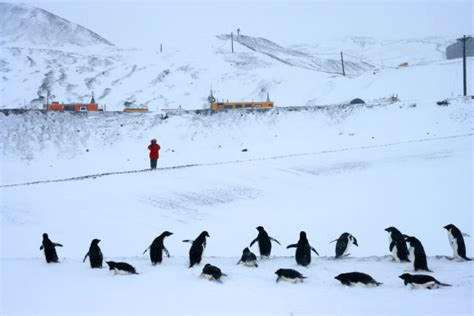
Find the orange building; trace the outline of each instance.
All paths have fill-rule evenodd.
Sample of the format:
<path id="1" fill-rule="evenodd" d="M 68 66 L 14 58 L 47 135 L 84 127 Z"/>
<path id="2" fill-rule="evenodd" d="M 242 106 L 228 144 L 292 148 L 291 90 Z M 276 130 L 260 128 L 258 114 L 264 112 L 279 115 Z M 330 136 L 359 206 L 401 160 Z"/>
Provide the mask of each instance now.
<path id="1" fill-rule="evenodd" d="M 80 112 L 95 111 L 99 111 L 99 108 L 97 103 L 95 101 L 93 93 L 92 96 L 90 103 L 80 103 L 60 104 L 60 103 L 56 101 L 51 103 L 52 104 L 47 104 L 47 108 L 48 110 L 57 111 L 73 111 Z"/>

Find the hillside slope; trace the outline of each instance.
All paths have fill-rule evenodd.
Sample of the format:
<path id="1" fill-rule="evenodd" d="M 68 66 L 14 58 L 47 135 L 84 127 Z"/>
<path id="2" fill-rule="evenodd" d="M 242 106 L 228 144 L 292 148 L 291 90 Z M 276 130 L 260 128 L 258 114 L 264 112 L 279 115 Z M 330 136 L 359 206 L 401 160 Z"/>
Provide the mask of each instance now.
<path id="1" fill-rule="evenodd" d="M 114 46 L 110 42 L 92 31 L 80 25 L 78 25 L 42 9 L 25 5 L 21 5 L 10 3 L 0 3 L 0 46 L 41 47 L 56 49 L 68 47 L 109 46 Z"/>

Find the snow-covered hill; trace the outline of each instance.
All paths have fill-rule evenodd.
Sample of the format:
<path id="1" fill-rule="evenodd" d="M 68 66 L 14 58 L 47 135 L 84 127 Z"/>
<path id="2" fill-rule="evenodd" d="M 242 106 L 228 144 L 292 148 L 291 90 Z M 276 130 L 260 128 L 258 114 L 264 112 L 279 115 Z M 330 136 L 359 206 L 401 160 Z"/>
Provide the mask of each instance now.
<path id="1" fill-rule="evenodd" d="M 1 28 L 3 36 L 12 37 L 0 47 L 0 108 L 43 108 L 48 90 L 52 100 L 63 102 L 87 102 L 93 91 L 99 103 L 111 110 L 122 110 L 125 102 L 147 105 L 150 110 L 157 111 L 166 108 L 198 109 L 208 107 L 207 98 L 211 85 L 217 98 L 239 101 L 264 99 L 268 93 L 277 106 L 296 106 L 345 103 L 357 97 L 369 102 L 396 94 L 403 101 L 417 100 L 429 93 L 433 99 L 441 99 L 458 95 L 463 91 L 459 80 L 462 72 L 460 60 L 444 61 L 444 49 L 453 39 L 431 37 L 417 40 L 383 41 L 362 37 L 316 43 L 312 41 L 289 47 L 282 46 L 268 38 L 262 38 L 255 34 L 248 34 L 235 37 L 234 53 L 230 52 L 231 42 L 228 35 L 204 34 L 184 45 L 165 46 L 164 52 L 135 49 L 124 49 L 103 45 L 98 48 L 95 34 L 76 30 L 80 28 L 40 9 L 4 4 L 6 9 L 2 11 L 9 26 Z M 70 41 L 82 46 L 73 50 L 49 43 L 66 43 Z M 56 27 L 60 32 L 44 30 L 45 21 L 66 26 Z M 344 52 L 346 78 L 341 75 L 340 51 Z M 35 41 L 48 36 L 41 49 Z M 408 62 L 409 68 L 397 68 L 403 62 Z M 20 38 L 25 40 L 22 45 L 14 38 Z M 21 16 L 31 14 L 26 22 Z M 63 29 L 74 30 L 73 35 Z"/>
<path id="2" fill-rule="evenodd" d="M 113 44 L 92 31 L 80 25 L 75 24 L 45 10 L 27 5 L 22 5 L 10 3 L 0 3 L 0 46 L 6 46 L 13 47 L 17 46 L 24 47 L 47 47 L 54 49 L 69 47 L 104 46 L 113 46 Z"/>

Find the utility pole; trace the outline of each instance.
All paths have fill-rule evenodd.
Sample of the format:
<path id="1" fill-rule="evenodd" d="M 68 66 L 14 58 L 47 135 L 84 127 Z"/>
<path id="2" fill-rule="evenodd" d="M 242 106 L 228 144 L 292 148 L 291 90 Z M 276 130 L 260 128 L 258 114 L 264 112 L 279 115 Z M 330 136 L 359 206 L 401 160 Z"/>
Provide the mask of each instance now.
<path id="1" fill-rule="evenodd" d="M 342 71 L 342 75 L 345 76 L 344 62 L 343 57 L 343 52 L 339 53 L 341 54 L 341 59 Z"/>
<path id="2" fill-rule="evenodd" d="M 233 37 L 233 32 L 231 32 L 231 50 L 233 54 L 234 52 Z"/>
<path id="3" fill-rule="evenodd" d="M 463 43 L 463 95 L 466 96 L 467 94 L 467 79 L 466 60 L 466 42 L 472 38 L 469 36 L 464 35 L 462 38 L 456 39 L 459 41 Z"/>

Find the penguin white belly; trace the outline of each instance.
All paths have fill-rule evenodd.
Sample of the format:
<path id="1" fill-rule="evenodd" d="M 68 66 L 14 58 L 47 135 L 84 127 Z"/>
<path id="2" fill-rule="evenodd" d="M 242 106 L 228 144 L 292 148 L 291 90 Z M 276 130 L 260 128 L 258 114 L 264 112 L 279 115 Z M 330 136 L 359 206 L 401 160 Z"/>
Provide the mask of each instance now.
<path id="1" fill-rule="evenodd" d="M 244 265 L 250 267 L 256 267 L 257 265 L 257 264 L 256 260 L 251 260 L 253 261 L 247 261 L 243 262 Z"/>
<path id="2" fill-rule="evenodd" d="M 451 231 L 448 231 L 448 239 L 451 247 L 453 251 L 453 257 L 456 258 L 460 258 L 459 254 L 458 253 L 458 248 L 457 239 L 452 236 Z"/>
<path id="3" fill-rule="evenodd" d="M 431 281 L 429 282 L 428 282 L 420 284 L 412 283 L 413 288 L 418 289 L 422 288 L 425 289 L 432 289 L 439 288 L 439 285 L 434 282 L 435 281 Z"/>
<path id="4" fill-rule="evenodd" d="M 114 269 L 114 275 L 127 275 L 131 274 L 130 272 L 118 269 Z"/>
<path id="5" fill-rule="evenodd" d="M 352 245 L 352 244 L 353 243 L 349 242 L 348 241 L 347 246 L 342 255 L 343 256 L 345 256 L 349 254 L 349 251 Z"/>
<path id="6" fill-rule="evenodd" d="M 282 275 L 281 280 L 288 282 L 296 283 L 301 282 L 303 282 L 303 279 L 301 278 L 288 278 L 283 276 Z"/>
<path id="7" fill-rule="evenodd" d="M 206 279 L 210 280 L 213 279 L 213 276 L 209 274 L 201 273 L 200 277 Z"/>
<path id="8" fill-rule="evenodd" d="M 391 252 L 392 257 L 398 262 L 400 262 L 400 259 L 398 257 L 398 250 L 396 245 L 394 245 Z"/>
<path id="9" fill-rule="evenodd" d="M 409 250 L 409 258 L 410 260 L 413 264 L 413 270 L 415 270 L 415 253 L 414 255 L 415 250 L 414 247 L 410 247 Z"/>

